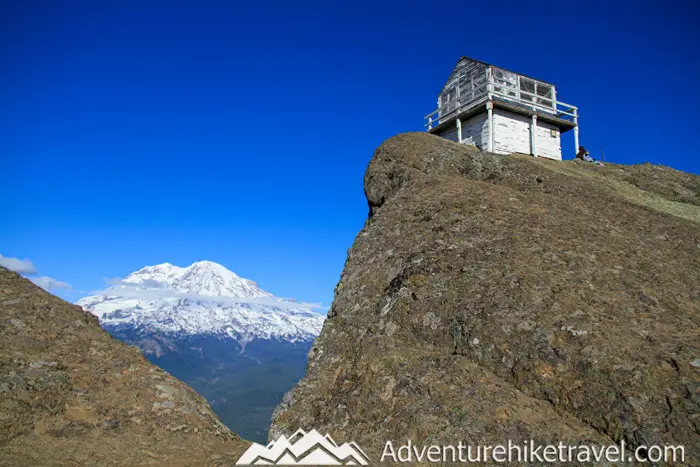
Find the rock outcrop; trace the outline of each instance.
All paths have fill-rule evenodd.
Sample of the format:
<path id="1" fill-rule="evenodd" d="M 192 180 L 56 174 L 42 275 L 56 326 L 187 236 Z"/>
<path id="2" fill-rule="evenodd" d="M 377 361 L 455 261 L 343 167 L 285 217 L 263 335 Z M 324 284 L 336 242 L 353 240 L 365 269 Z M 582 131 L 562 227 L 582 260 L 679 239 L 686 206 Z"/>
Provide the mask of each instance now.
<path id="1" fill-rule="evenodd" d="M 324 329 L 311 350 L 306 375 L 275 413 L 270 439 L 299 428 L 330 433 L 336 440 L 357 442 L 373 460 L 379 460 L 385 441 L 444 444 L 463 442 L 484 444 L 531 439 L 541 442 L 612 444 L 625 440 L 628 445 L 683 444 L 690 459 L 700 460 L 700 177 L 651 164 L 598 167 L 578 161 L 559 162 L 515 155 L 504 157 L 485 153 L 426 134 L 403 134 L 388 140 L 376 150 L 365 176 L 365 190 L 371 214 L 349 253 Z"/>
<path id="2" fill-rule="evenodd" d="M 217 419 L 204 399 L 183 383 L 148 362 L 137 348 L 119 342 L 99 327 L 97 319 L 80 308 L 42 290 L 17 274 L 0 267 L 0 465 L 16 466 L 91 465 L 149 465 L 190 466 L 228 464 L 250 445 L 231 432 Z"/>

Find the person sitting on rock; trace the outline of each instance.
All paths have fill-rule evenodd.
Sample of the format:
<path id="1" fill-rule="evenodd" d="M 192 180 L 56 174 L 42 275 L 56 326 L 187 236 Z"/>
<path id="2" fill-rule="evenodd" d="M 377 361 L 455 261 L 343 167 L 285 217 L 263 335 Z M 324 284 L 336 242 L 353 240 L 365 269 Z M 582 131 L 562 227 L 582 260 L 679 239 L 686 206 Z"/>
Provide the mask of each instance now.
<path id="1" fill-rule="evenodd" d="M 586 150 L 584 146 L 579 146 L 578 151 L 576 155 L 576 158 L 580 159 L 586 162 L 593 163 L 597 165 L 604 165 L 591 157 L 589 151 Z"/>

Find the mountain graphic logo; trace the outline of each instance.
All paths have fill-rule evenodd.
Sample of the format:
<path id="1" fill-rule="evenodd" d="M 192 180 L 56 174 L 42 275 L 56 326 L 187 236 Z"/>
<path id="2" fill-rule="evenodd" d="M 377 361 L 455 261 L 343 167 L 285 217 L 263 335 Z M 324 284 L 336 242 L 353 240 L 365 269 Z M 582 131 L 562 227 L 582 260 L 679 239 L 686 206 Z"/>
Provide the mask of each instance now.
<path id="1" fill-rule="evenodd" d="M 309 432 L 300 429 L 288 438 L 284 435 L 264 446 L 254 442 L 243 455 L 237 461 L 235 465 L 368 465 L 370 461 L 367 456 L 356 443 L 352 442 L 339 445 L 327 434 L 324 436 L 314 429 Z"/>

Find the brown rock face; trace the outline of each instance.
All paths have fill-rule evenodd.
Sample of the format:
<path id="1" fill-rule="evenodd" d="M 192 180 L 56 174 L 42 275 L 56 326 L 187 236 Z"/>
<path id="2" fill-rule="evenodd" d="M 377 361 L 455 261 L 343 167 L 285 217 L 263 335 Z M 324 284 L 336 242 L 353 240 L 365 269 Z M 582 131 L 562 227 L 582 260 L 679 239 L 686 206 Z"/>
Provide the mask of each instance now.
<path id="1" fill-rule="evenodd" d="M 45 292 L 17 274 L 0 267 L 0 465 L 15 466 L 94 465 L 208 465 L 225 464 L 245 450 L 248 445 L 222 425 L 201 397 L 183 383 L 146 361 L 138 350 L 114 339 L 99 327 L 97 319 L 81 309 Z"/>
<path id="2" fill-rule="evenodd" d="M 275 413 L 270 438 L 312 427 L 341 441 L 355 440 L 374 461 L 380 458 L 386 441 L 421 444 L 487 444 L 522 441 L 611 444 L 624 440 L 630 446 L 668 443 L 685 445 L 687 464 L 700 463 L 700 177 L 653 165 L 596 167 L 579 161 L 559 162 L 520 156 L 502 157 L 484 153 L 426 134 L 403 134 L 386 141 L 376 152 L 365 175 L 365 189 L 371 214 L 349 253 L 325 327 L 311 351 L 306 375 Z"/>

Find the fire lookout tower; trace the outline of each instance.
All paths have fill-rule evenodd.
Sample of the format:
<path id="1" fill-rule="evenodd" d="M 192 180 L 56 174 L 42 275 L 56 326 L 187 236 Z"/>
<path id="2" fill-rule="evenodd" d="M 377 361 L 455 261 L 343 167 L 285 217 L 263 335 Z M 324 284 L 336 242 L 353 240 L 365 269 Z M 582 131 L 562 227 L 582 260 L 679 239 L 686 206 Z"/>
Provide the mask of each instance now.
<path id="1" fill-rule="evenodd" d="M 575 149 L 579 147 L 578 108 L 557 100 L 556 89 L 553 84 L 541 81 L 466 57 L 461 57 L 439 94 L 436 110 L 426 116 L 426 128 L 429 132 L 459 143 L 473 145 L 483 150 L 500 154 L 521 153 L 561 160 L 561 134 L 573 129 Z"/>

